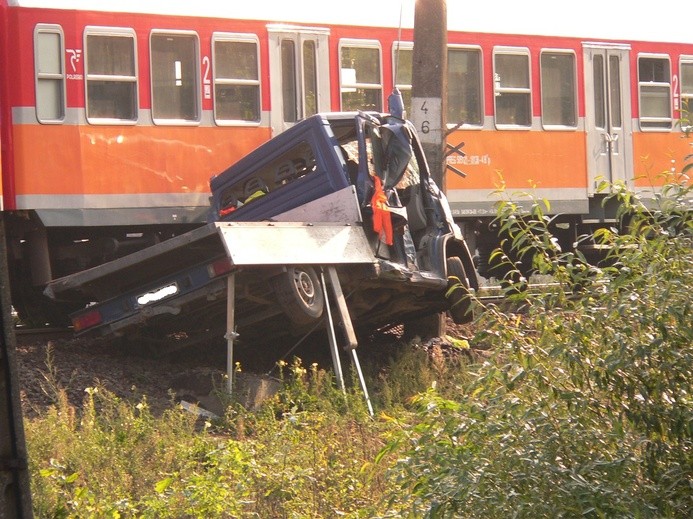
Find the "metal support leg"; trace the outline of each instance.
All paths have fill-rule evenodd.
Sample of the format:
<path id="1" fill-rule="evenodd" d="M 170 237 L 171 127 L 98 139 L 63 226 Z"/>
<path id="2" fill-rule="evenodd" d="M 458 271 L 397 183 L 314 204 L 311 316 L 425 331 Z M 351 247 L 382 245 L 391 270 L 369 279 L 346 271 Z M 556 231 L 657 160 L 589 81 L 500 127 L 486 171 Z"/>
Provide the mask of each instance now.
<path id="1" fill-rule="evenodd" d="M 350 350 L 354 350 L 358 345 L 355 333 L 346 302 L 341 286 L 335 266 L 329 266 L 326 270 L 332 291 L 334 295 L 338 312 L 339 312 L 344 333 L 347 344 L 344 349 Z"/>
<path id="2" fill-rule="evenodd" d="M 374 413 L 356 351 L 358 345 L 355 333 L 346 302 L 341 286 L 335 266 L 328 266 L 326 269 L 343 329 L 347 344 L 344 348 L 350 351 L 351 358 L 358 375 L 360 384 L 365 398 L 370 415 L 374 417 Z M 338 351 L 336 347 L 336 340 L 329 302 L 326 289 L 324 288 L 325 293 L 326 307 L 328 311 L 330 340 L 333 345 L 333 359 L 336 354 L 338 359 Z M 324 287 L 325 283 L 324 273 L 321 271 L 322 282 Z M 341 375 L 341 365 L 340 367 L 340 377 Z"/>
<path id="3" fill-rule="evenodd" d="M 229 394 L 232 394 L 233 386 L 233 378 L 234 368 L 233 355 L 234 341 L 238 336 L 235 330 L 235 273 L 231 272 L 227 278 L 227 295 L 226 332 L 225 337 L 227 341 L 227 389 Z"/>
<path id="4" fill-rule="evenodd" d="M 321 270 L 320 274 L 322 287 L 325 301 L 325 309 L 327 313 L 327 329 L 333 365 L 338 386 L 343 391 L 345 391 L 345 386 L 338 348 L 337 339 L 335 332 L 334 323 L 329 302 L 329 296 L 325 279 L 324 272 Z"/>
<path id="5" fill-rule="evenodd" d="M 352 361 L 357 372 L 362 389 L 370 416 L 372 417 L 374 416 L 374 412 L 365 381 L 360 365 L 360 363 L 356 351 L 356 349 L 352 349 L 351 352 Z"/>

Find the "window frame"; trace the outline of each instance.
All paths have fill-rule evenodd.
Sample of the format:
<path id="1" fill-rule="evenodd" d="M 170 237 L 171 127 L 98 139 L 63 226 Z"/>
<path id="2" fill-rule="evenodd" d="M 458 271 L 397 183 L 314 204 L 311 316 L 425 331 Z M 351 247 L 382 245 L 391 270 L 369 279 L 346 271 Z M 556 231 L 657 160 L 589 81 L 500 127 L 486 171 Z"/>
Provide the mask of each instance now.
<path id="1" fill-rule="evenodd" d="M 382 46 L 380 40 L 343 38 L 339 40 L 338 47 L 339 86 L 339 100 L 340 110 L 344 110 L 344 105 L 343 92 L 344 88 L 349 88 L 369 90 L 380 90 L 379 102 L 380 106 L 378 110 L 382 112 L 384 105 L 383 61 Z M 378 65 L 379 69 L 379 82 L 377 85 L 373 83 L 362 83 L 358 82 L 345 84 L 342 72 L 342 53 L 344 48 L 351 48 L 374 49 L 378 50 L 379 61 Z"/>
<path id="2" fill-rule="evenodd" d="M 679 118 L 681 118 L 683 108 L 686 101 L 688 105 L 688 125 L 682 125 L 682 131 L 688 131 L 693 130 L 693 55 L 680 55 L 679 60 L 679 104 L 678 108 L 679 112 Z M 684 92 L 684 83 L 682 71 L 684 65 L 688 65 L 692 68 L 691 75 L 691 81 L 690 85 L 686 84 L 689 88 L 689 93 Z"/>
<path id="3" fill-rule="evenodd" d="M 573 49 L 557 48 L 541 48 L 539 55 L 539 74 L 542 129 L 549 131 L 573 131 L 577 129 L 579 124 L 578 105 L 578 90 L 577 85 L 578 81 L 577 74 L 577 54 Z M 545 93 L 542 59 L 546 54 L 557 55 L 565 55 L 572 56 L 572 66 L 573 82 L 571 94 L 572 98 L 573 108 L 572 112 L 574 124 L 554 124 L 545 122 L 545 104 L 544 91 Z"/>
<path id="4" fill-rule="evenodd" d="M 84 86 L 85 112 L 85 118 L 89 124 L 96 125 L 136 125 L 139 120 L 139 72 L 138 59 L 137 34 L 133 28 L 123 27 L 85 26 L 83 34 Z M 127 37 L 131 39 L 133 43 L 133 64 L 134 76 L 116 75 L 107 75 L 89 74 L 89 49 L 87 43 L 89 36 L 116 37 Z M 89 116 L 89 80 L 100 81 L 114 81 L 134 83 L 134 118 L 130 119 L 125 119 L 113 117 L 99 117 Z"/>
<path id="5" fill-rule="evenodd" d="M 253 33 L 238 33 L 230 32 L 216 31 L 212 33 L 211 42 L 212 66 L 213 102 L 213 112 L 215 124 L 219 126 L 260 126 L 262 119 L 262 84 L 261 71 L 262 69 L 259 37 Z M 230 78 L 219 78 L 217 75 L 217 68 L 216 43 L 220 41 L 236 43 L 254 43 L 256 48 L 257 80 L 240 79 Z M 217 85 L 257 86 L 258 114 L 258 120 L 232 119 L 220 118 L 217 111 L 217 99 L 216 97 Z"/>
<path id="6" fill-rule="evenodd" d="M 67 75 L 65 67 L 65 43 L 64 32 L 61 25 L 38 23 L 34 28 L 34 69 L 35 91 L 35 110 L 37 121 L 42 124 L 61 124 L 65 122 L 67 108 L 66 83 Z M 57 34 L 59 38 L 59 43 L 58 56 L 60 72 L 58 73 L 41 72 L 39 69 L 39 34 Z M 62 116 L 57 118 L 43 118 L 40 116 L 39 105 L 40 104 L 39 85 L 43 80 L 59 82 L 61 89 L 61 97 L 58 101 L 61 105 L 57 107 Z"/>
<path id="7" fill-rule="evenodd" d="M 532 56 L 529 48 L 525 47 L 499 46 L 495 46 L 492 51 L 493 79 L 494 115 L 494 124 L 496 129 L 503 130 L 532 130 L 534 117 L 533 110 L 532 65 Z M 526 56 L 527 60 L 527 71 L 528 87 L 499 87 L 500 83 L 496 60 L 498 55 Z M 498 107 L 497 100 L 503 93 L 516 94 L 526 94 L 528 97 L 529 119 L 529 124 L 506 123 L 498 121 Z"/>
<path id="8" fill-rule="evenodd" d="M 175 30 L 155 28 L 150 31 L 148 39 L 149 52 L 151 119 L 153 123 L 158 126 L 199 126 L 201 123 L 203 110 L 202 105 L 201 70 L 201 47 L 199 34 L 193 30 Z M 174 37 L 183 36 L 192 36 L 194 40 L 194 60 L 195 69 L 192 77 L 194 77 L 194 99 L 196 115 L 194 119 L 155 117 L 154 59 L 153 61 L 152 42 L 154 36 L 164 36 L 169 35 Z"/>
<path id="9" fill-rule="evenodd" d="M 410 41 L 405 41 L 395 40 L 392 44 L 391 54 L 392 72 L 392 84 L 401 91 L 411 91 L 412 87 L 412 83 L 397 83 L 397 75 L 399 64 L 398 51 L 409 51 L 413 53 L 414 43 Z"/>
<path id="10" fill-rule="evenodd" d="M 641 132 L 668 132 L 672 131 L 674 125 L 673 112 L 673 93 L 672 78 L 673 74 L 671 58 L 669 54 L 659 53 L 638 53 L 636 62 L 637 66 L 638 106 L 638 123 Z M 668 87 L 669 111 L 669 117 L 643 117 L 643 86 Z M 640 63 L 641 59 L 653 59 L 666 60 L 668 65 L 669 75 L 668 82 L 649 82 L 641 81 L 640 72 Z M 654 123 L 661 122 L 666 122 L 670 123 L 668 127 L 660 126 L 647 126 L 642 123 L 650 122 Z"/>
<path id="11" fill-rule="evenodd" d="M 472 51 L 477 53 L 479 58 L 479 74 L 478 78 L 479 96 L 479 102 L 478 106 L 480 117 L 480 124 L 464 122 L 459 128 L 466 129 L 473 129 L 480 130 L 484 128 L 485 124 L 485 101 L 484 76 L 484 59 L 483 50 L 480 45 L 450 44 L 447 47 L 447 52 L 454 51 L 459 51 L 468 52 Z M 458 123 L 447 121 L 448 127 L 455 127 Z M 448 90 L 448 107 L 450 103 L 450 95 Z M 448 75 L 450 69 L 448 65 Z"/>

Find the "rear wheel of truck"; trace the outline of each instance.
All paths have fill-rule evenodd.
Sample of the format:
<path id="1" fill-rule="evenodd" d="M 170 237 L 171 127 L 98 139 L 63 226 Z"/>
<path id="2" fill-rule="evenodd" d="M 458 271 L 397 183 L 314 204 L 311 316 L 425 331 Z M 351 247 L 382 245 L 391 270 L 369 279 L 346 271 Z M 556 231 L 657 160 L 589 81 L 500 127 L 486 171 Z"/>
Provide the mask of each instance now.
<path id="1" fill-rule="evenodd" d="M 295 267 L 288 267 L 287 271 L 271 279 L 271 285 L 284 312 L 292 322 L 301 325 L 312 323 L 322 316 L 324 309 L 324 299 L 321 285 L 315 270 L 309 266 L 299 266 Z"/>
<path id="2" fill-rule="evenodd" d="M 471 308 L 472 303 L 470 295 L 470 285 L 461 259 L 457 256 L 451 256 L 446 259 L 447 267 L 448 289 L 447 297 L 450 303 L 449 313 L 453 321 L 457 324 L 463 324 L 471 322 L 473 319 Z"/>

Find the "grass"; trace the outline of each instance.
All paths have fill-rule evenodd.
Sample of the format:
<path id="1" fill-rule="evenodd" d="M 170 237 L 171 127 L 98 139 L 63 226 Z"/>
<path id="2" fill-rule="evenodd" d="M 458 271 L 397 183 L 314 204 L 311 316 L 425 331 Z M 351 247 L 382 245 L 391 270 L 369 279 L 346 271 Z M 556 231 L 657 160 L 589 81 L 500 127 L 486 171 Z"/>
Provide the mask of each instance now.
<path id="1" fill-rule="evenodd" d="M 230 402 L 225 415 L 217 420 L 206 420 L 181 409 L 172 399 L 171 408 L 159 416 L 152 412 L 145 398 L 134 402 L 123 400 L 102 387 L 85 388 L 83 404 L 79 407 L 69 404 L 67 393 L 46 369 L 46 382 L 55 395 L 55 404 L 44 414 L 25 421 L 32 479 L 33 504 L 36 517 L 378 517 L 388 515 L 387 497 L 396 489 L 386 475 L 387 467 L 374 463 L 391 423 L 384 414 L 371 419 L 356 380 L 352 380 L 346 395 L 336 388 L 331 374 L 313 365 L 305 368 L 297 358 L 290 364 L 281 363 L 282 390 L 254 413 Z M 417 344 L 402 345 L 395 357 L 375 371 L 368 382 L 378 409 L 394 413 L 405 407 L 408 400 L 436 380 L 452 380 L 453 363 L 442 361 L 442 350 L 431 356 Z"/>

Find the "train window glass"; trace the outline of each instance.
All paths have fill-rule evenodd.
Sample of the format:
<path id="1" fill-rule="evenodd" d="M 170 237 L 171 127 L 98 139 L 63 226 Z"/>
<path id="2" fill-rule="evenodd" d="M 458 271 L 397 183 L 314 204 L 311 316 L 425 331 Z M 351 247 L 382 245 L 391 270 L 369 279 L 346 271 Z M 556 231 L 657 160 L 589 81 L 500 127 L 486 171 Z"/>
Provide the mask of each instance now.
<path id="1" fill-rule="evenodd" d="M 197 34 L 188 31 L 170 32 L 153 31 L 150 38 L 150 49 L 152 96 L 152 118 L 156 124 L 178 124 L 195 123 L 200 120 L 200 93 L 199 82 L 200 76 L 198 67 L 199 59 L 199 47 Z"/>
<path id="2" fill-rule="evenodd" d="M 613 128 L 622 128 L 622 108 L 621 91 L 620 87 L 621 83 L 620 72 L 620 58 L 614 54 L 609 57 L 609 86 L 610 126 Z"/>
<path id="3" fill-rule="evenodd" d="M 605 70 L 604 57 L 600 54 L 596 54 L 593 59 L 594 100 L 595 116 L 595 126 L 599 129 L 606 129 L 606 119 Z"/>
<path id="4" fill-rule="evenodd" d="M 242 123 L 259 123 L 260 117 L 259 45 L 255 35 L 239 35 L 215 33 L 213 37 L 214 104 L 215 121 L 221 125 Z"/>
<path id="5" fill-rule="evenodd" d="M 304 110 L 303 117 L 308 117 L 317 113 L 318 86 L 317 79 L 317 53 L 315 40 L 307 40 L 303 42 L 303 90 Z"/>
<path id="6" fill-rule="evenodd" d="M 482 65 L 481 48 L 448 47 L 448 76 L 447 123 L 470 125 L 479 127 L 483 126 L 483 100 Z"/>
<path id="7" fill-rule="evenodd" d="M 669 130 L 672 126 L 671 91 L 671 72 L 669 56 L 646 56 L 640 55 L 638 59 L 638 80 L 640 104 L 640 126 L 642 130 Z"/>
<path id="8" fill-rule="evenodd" d="M 35 27 L 34 35 L 36 106 L 36 113 L 38 121 L 42 123 L 61 123 L 65 117 L 65 107 L 66 103 L 65 94 L 64 37 L 61 26 L 40 24 Z"/>
<path id="9" fill-rule="evenodd" d="M 289 39 L 281 40 L 282 85 L 283 120 L 286 122 L 295 122 L 299 119 L 298 112 L 298 97 L 296 81 L 296 67 L 295 42 Z"/>
<path id="10" fill-rule="evenodd" d="M 138 85 L 134 30 L 126 29 L 102 28 L 88 27 L 85 31 L 85 70 L 86 92 L 86 110 L 87 120 L 93 124 L 135 123 L 138 116 L 137 89 Z"/>
<path id="11" fill-rule="evenodd" d="M 341 106 L 344 111 L 358 110 L 373 111 L 382 111 L 382 88 L 381 55 L 380 45 L 378 41 L 356 40 L 341 40 L 340 45 L 340 65 L 341 69 L 340 78 Z"/>
<path id="12" fill-rule="evenodd" d="M 693 56 L 682 56 L 680 63 L 680 81 L 681 113 L 682 119 L 686 119 L 688 123 L 683 125 L 688 129 L 691 129 L 693 118 Z"/>
<path id="13" fill-rule="evenodd" d="M 399 90 L 402 96 L 405 110 L 411 114 L 411 96 L 413 72 L 412 66 L 413 60 L 413 43 L 409 42 L 395 42 L 393 46 L 392 58 L 394 75 L 394 84 Z"/>
<path id="14" fill-rule="evenodd" d="M 501 49 L 497 47 L 494 51 L 494 87 L 495 117 L 497 128 L 526 128 L 531 127 L 532 120 L 531 105 L 530 64 L 528 49 L 510 48 Z"/>
<path id="15" fill-rule="evenodd" d="M 546 51 L 541 52 L 540 61 L 541 87 L 542 121 L 544 127 L 548 129 L 555 128 L 577 128 L 577 98 L 576 75 L 576 58 L 574 53 L 563 51 Z"/>

